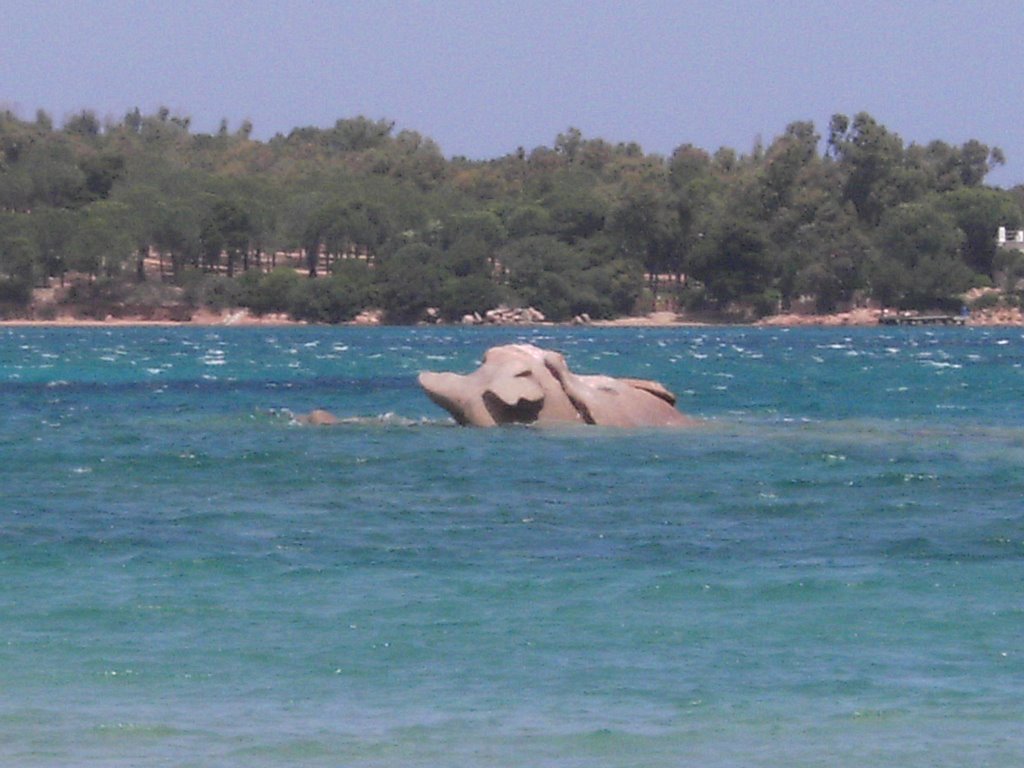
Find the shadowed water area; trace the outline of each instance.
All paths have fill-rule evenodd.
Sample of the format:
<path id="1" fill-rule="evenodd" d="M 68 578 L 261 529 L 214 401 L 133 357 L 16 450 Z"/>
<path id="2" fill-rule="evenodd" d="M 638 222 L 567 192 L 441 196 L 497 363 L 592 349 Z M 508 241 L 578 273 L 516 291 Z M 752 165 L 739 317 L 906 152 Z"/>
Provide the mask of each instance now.
<path id="1" fill-rule="evenodd" d="M 1019 766 L 1024 758 L 1024 409 L 1024 338 L 1020 329 L 379 329 L 301 328 L 0 328 L 0 764 L 138 766 Z M 419 369 L 470 371 L 489 346 L 519 341 L 559 349 L 574 371 L 658 379 L 679 395 L 680 409 L 704 420 L 695 430 L 463 429 L 426 398 L 414 381 Z M 299 426 L 291 414 L 326 407 L 347 422 L 329 429 Z"/>

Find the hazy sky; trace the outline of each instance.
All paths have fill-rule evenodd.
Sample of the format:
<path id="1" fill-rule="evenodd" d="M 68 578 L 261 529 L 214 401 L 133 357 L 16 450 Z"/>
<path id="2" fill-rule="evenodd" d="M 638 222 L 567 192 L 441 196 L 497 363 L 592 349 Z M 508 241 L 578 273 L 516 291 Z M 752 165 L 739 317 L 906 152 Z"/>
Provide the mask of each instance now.
<path id="1" fill-rule="evenodd" d="M 988 181 L 1007 186 L 1024 182 L 1024 2 L 1020 0 L 927 0 L 834 2 L 830 0 L 636 0 L 632 2 L 537 0 L 329 1 L 126 0 L 0 0 L 0 104 L 29 119 L 42 107 L 59 122 L 84 107 L 117 119 L 136 106 L 149 114 L 162 105 L 193 119 L 193 131 L 214 131 L 224 117 L 232 130 L 249 118 L 261 140 L 302 125 L 331 126 L 339 117 L 387 118 L 436 140 L 447 156 L 496 157 L 521 147 L 551 146 L 557 134 L 574 125 L 588 138 L 638 142 L 646 151 L 666 154 L 682 143 L 749 151 L 758 136 L 768 143 L 792 121 L 811 119 L 823 134 L 833 113 L 866 111 L 909 142 L 978 140 L 1003 148 L 1009 162 Z"/>

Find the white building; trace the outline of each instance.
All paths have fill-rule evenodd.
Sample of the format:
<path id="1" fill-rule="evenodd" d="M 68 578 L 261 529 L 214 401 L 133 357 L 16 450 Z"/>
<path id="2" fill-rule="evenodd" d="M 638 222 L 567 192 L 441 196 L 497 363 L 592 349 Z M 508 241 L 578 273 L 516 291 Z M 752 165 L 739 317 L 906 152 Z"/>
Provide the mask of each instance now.
<path id="1" fill-rule="evenodd" d="M 1024 230 L 1007 230 L 1005 226 L 1000 226 L 997 231 L 997 247 L 1024 251 Z"/>

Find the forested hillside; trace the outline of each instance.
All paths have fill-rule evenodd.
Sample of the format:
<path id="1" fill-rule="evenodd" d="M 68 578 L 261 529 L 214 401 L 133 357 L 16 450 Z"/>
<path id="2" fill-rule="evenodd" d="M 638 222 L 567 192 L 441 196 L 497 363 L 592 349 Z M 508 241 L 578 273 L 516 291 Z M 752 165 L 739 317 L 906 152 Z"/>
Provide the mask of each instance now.
<path id="1" fill-rule="evenodd" d="M 570 129 L 546 145 L 483 161 L 445 157 L 433 140 L 383 121 L 344 118 L 330 128 L 299 128 L 265 141 L 254 140 L 250 124 L 209 134 L 191 132 L 189 119 L 162 109 L 150 116 L 134 110 L 119 121 L 102 121 L 86 110 L 57 127 L 43 111 L 33 121 L 0 111 L 0 306 L 4 315 L 27 313 L 45 287 L 55 301 L 102 313 L 121 305 L 239 306 L 327 323 L 348 320 L 366 307 L 380 307 L 391 322 L 419 321 L 431 307 L 450 320 L 499 305 L 535 306 L 552 319 L 613 316 L 658 306 L 749 317 L 807 304 L 822 312 L 869 300 L 895 308 L 951 307 L 971 287 L 996 286 L 1013 302 L 1024 262 L 1017 252 L 995 250 L 996 227 L 1022 225 L 1022 193 L 984 186 L 986 174 L 1003 159 L 1000 151 L 980 142 L 908 144 L 869 115 L 834 116 L 823 137 L 810 122 L 793 122 L 777 137 L 746 152 L 723 147 L 712 154 L 683 143 L 668 157 L 645 153 L 637 144 L 612 144 Z"/>

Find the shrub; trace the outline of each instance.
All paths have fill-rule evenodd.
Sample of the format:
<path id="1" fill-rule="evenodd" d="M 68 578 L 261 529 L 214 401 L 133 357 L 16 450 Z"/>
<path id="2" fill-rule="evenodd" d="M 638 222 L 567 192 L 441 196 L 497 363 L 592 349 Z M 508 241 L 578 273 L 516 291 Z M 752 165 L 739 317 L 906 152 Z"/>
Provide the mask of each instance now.
<path id="1" fill-rule="evenodd" d="M 781 294 L 775 289 L 767 289 L 761 293 L 752 297 L 752 308 L 756 317 L 763 317 L 777 313 L 781 304 Z"/>
<path id="2" fill-rule="evenodd" d="M 296 271 L 288 267 L 278 267 L 269 273 L 247 272 L 238 280 L 243 289 L 240 297 L 244 304 L 257 314 L 288 312 L 294 305 L 296 293 L 302 280 Z"/>
<path id="3" fill-rule="evenodd" d="M 455 320 L 475 312 L 483 313 L 501 303 L 502 299 L 502 292 L 492 279 L 485 275 L 475 274 L 464 277 L 450 277 L 442 285 L 439 308 L 446 319 Z"/>
<path id="4" fill-rule="evenodd" d="M 995 291 L 989 291 L 979 295 L 975 299 L 970 302 L 969 307 L 972 311 L 981 311 L 994 308 L 1003 303 L 1001 295 Z"/>
<path id="5" fill-rule="evenodd" d="M 370 271 L 365 262 L 343 261 L 336 264 L 332 269 L 332 275 L 328 278 L 300 280 L 291 295 L 290 312 L 295 319 L 321 323 L 337 323 L 351 320 L 361 311 L 378 303 L 377 289 Z"/>
<path id="6" fill-rule="evenodd" d="M 220 275 L 208 275 L 198 286 L 195 304 L 199 306 L 203 306 L 215 311 L 220 311 L 242 305 L 244 285 L 237 280 Z"/>

